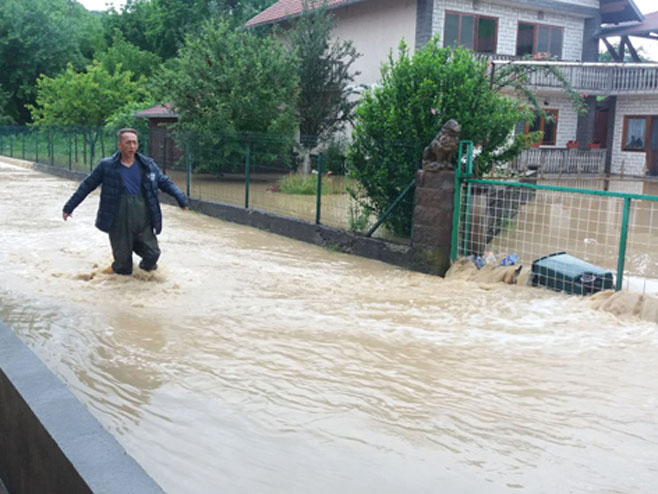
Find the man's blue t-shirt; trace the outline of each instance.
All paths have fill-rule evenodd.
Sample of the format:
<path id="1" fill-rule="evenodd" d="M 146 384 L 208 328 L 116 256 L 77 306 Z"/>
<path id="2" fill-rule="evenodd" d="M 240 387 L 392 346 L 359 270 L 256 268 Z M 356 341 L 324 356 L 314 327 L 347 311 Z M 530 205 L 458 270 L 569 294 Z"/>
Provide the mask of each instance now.
<path id="1" fill-rule="evenodd" d="M 129 167 L 125 166 L 122 163 L 119 167 L 121 177 L 125 187 L 127 194 L 141 194 L 141 185 L 142 179 L 140 167 L 136 162 L 132 162 L 134 163 Z"/>

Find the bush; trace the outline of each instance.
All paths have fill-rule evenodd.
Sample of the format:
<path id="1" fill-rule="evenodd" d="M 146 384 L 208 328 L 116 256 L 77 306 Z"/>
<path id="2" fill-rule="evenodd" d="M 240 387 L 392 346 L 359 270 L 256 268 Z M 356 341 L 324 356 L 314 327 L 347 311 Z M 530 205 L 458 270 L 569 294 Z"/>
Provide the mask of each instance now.
<path id="1" fill-rule="evenodd" d="M 480 147 L 477 165 L 481 171 L 503 155 L 507 157 L 522 151 L 528 138 L 520 136 L 510 139 L 511 131 L 519 120 L 528 120 L 531 114 L 516 99 L 499 95 L 492 89 L 488 78 L 486 61 L 475 58 L 469 50 L 462 48 L 443 48 L 436 37 L 411 57 L 405 44 L 401 43 L 396 61 L 390 54 L 388 62 L 382 68 L 382 77 L 376 89 L 365 93 L 356 112 L 356 121 L 348 157 L 351 176 L 359 183 L 364 194 L 355 198 L 362 203 L 367 203 L 379 216 L 400 194 L 411 181 L 420 165 L 423 151 L 448 119 L 455 118 L 461 126 L 461 139 L 469 139 Z M 397 207 L 385 223 L 391 231 L 399 235 L 409 235 L 411 230 L 413 201 L 405 200 Z"/>
<path id="2" fill-rule="evenodd" d="M 233 27 L 226 21 L 207 21 L 195 37 L 189 36 L 175 59 L 169 61 L 160 82 L 161 91 L 168 97 L 179 116 L 179 129 L 188 132 L 193 162 L 196 170 L 217 172 L 232 171 L 244 162 L 242 155 L 248 144 L 254 155 L 254 146 L 258 146 L 259 163 L 290 163 L 290 151 L 298 124 L 295 113 L 298 89 L 295 60 L 289 56 L 283 46 L 272 36 L 262 38 L 247 30 Z"/>
<path id="3" fill-rule="evenodd" d="M 323 172 L 330 172 L 335 175 L 346 175 L 346 158 L 348 145 L 344 138 L 333 137 L 326 145 L 326 146 L 322 152 L 323 160 Z"/>
<path id="4" fill-rule="evenodd" d="M 316 174 L 308 175 L 291 174 L 282 178 L 279 182 L 279 192 L 288 194 L 307 195 L 315 195 L 317 191 L 318 182 Z M 322 195 L 332 193 L 331 186 L 323 181 L 322 186 Z"/>

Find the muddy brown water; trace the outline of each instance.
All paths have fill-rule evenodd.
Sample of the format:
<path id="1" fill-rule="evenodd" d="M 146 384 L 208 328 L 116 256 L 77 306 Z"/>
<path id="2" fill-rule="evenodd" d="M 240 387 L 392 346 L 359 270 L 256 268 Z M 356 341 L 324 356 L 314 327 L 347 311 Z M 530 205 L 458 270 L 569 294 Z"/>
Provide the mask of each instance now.
<path id="1" fill-rule="evenodd" d="M 430 493 L 567 492 L 654 493 L 658 488 L 658 325 L 594 310 L 588 300 L 526 287 L 437 278 L 330 251 L 165 205 L 161 268 L 156 274 L 120 277 L 99 272 L 111 261 L 107 236 L 93 228 L 98 194 L 91 195 L 65 224 L 60 209 L 77 184 L 0 163 L 3 198 L 0 210 L 0 314 L 168 493 Z"/>

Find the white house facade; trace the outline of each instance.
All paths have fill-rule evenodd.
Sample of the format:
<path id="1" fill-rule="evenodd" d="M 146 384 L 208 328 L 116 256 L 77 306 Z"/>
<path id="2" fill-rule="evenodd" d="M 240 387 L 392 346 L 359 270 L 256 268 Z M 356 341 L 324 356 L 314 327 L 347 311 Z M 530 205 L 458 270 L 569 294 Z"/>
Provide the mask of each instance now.
<path id="1" fill-rule="evenodd" d="M 563 71 L 577 91 L 586 96 L 587 114 L 579 117 L 558 82 L 537 74 L 531 79 L 545 112 L 552 114 L 554 121 L 539 119 L 533 128 L 545 131 L 540 152 L 548 159 L 575 145 L 601 160 L 601 169 L 613 174 L 658 175 L 658 63 L 623 63 L 625 50 L 639 62 L 629 36 L 641 36 L 658 40 L 658 12 L 644 16 L 630 0 L 328 0 L 337 22 L 335 34 L 338 38 L 352 40 L 362 56 L 355 65 L 361 73 L 358 83 L 371 84 L 379 80 L 379 68 L 403 38 L 411 49 L 421 46 L 436 34 L 445 46 L 460 44 L 489 57 L 494 67 L 509 63 L 545 63 L 520 61 L 520 57 L 530 54 L 547 53 L 559 60 L 551 63 Z M 302 0 L 281 0 L 246 23 L 251 26 L 284 21 L 302 13 Z M 598 63 L 600 39 L 608 47 L 608 36 L 622 36 L 619 53 L 609 46 L 616 63 Z"/>

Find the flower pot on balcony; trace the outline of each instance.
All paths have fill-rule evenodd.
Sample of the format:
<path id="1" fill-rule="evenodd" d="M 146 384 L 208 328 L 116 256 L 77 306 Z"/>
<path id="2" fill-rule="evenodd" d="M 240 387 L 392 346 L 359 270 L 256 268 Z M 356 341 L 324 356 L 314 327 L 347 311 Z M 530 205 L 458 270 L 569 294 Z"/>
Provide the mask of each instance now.
<path id="1" fill-rule="evenodd" d="M 589 144 L 588 145 L 588 149 L 599 149 L 601 145 L 599 144 L 601 143 L 591 143 Z"/>
<path id="2" fill-rule="evenodd" d="M 570 149 L 578 149 L 579 147 L 579 143 L 576 141 L 568 141 L 566 144 L 567 148 Z"/>

